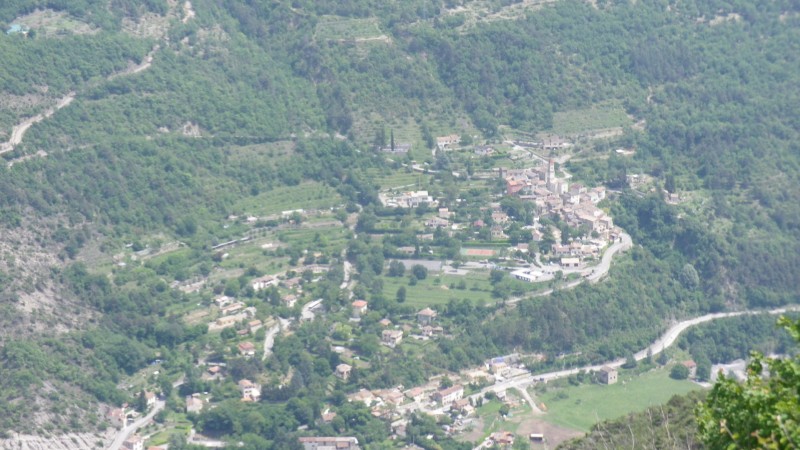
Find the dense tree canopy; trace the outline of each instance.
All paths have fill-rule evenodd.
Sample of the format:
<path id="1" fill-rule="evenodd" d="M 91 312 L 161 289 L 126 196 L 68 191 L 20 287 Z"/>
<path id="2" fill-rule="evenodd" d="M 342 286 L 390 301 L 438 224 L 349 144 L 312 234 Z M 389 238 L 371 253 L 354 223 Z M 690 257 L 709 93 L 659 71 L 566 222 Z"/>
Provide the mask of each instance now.
<path id="1" fill-rule="evenodd" d="M 800 439 L 800 360 L 797 356 L 786 358 L 767 358 L 756 352 L 748 366 L 747 380 L 741 383 L 723 375 L 713 387 L 706 401 L 698 408 L 698 422 L 701 438 L 710 449 L 751 448 L 787 449 L 796 447 Z M 800 321 L 793 321 L 783 318 L 778 322 L 787 329 L 796 342 L 800 344 Z"/>

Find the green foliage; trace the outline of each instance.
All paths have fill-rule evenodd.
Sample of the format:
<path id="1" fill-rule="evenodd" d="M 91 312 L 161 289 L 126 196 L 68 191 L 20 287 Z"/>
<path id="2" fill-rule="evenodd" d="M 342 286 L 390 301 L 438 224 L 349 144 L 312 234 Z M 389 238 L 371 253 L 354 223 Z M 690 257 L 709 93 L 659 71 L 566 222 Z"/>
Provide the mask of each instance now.
<path id="1" fill-rule="evenodd" d="M 406 443 L 417 445 L 427 450 L 439 449 L 446 450 L 464 450 L 473 448 L 472 443 L 459 442 L 454 440 L 448 436 L 434 418 L 425 414 L 413 414 L 406 428 Z"/>
<path id="2" fill-rule="evenodd" d="M 764 314 L 723 319 L 692 328 L 684 332 L 680 338 L 678 345 L 683 349 L 688 350 L 700 369 L 701 362 L 705 361 L 709 363 L 726 363 L 734 360 L 747 358 L 752 350 L 756 350 L 766 354 L 791 354 L 795 353 L 794 343 L 791 337 L 784 329 L 775 327 L 774 318 L 770 315 Z"/>
<path id="3" fill-rule="evenodd" d="M 90 394 L 98 401 L 119 404 L 129 399 L 125 393 L 118 390 L 116 385 L 121 376 L 132 367 L 138 368 L 151 356 L 143 346 L 124 337 L 104 334 L 102 346 L 93 340 L 94 336 L 88 333 L 83 335 L 78 334 L 62 335 L 57 338 L 19 339 L 6 341 L 0 353 L 0 409 L 0 429 L 36 431 L 32 423 L 37 411 L 35 406 L 38 393 L 44 386 L 45 381 L 64 390 L 63 395 L 68 396 L 69 387 L 77 387 Z M 80 411 L 74 411 L 76 423 L 82 423 Z"/>
<path id="4" fill-rule="evenodd" d="M 392 260 L 389 264 L 387 275 L 391 277 L 402 277 L 405 272 L 405 265 L 400 261 L 396 260 Z"/>
<path id="5" fill-rule="evenodd" d="M 385 291 L 381 274 L 385 260 L 398 246 L 417 245 L 413 230 L 396 234 L 384 228 L 386 217 L 406 218 L 376 207 L 380 159 L 358 143 L 383 144 L 389 127 L 392 141 L 432 144 L 437 133 L 462 133 L 466 144 L 477 129 L 489 138 L 506 125 L 526 131 L 549 130 L 556 115 L 614 103 L 648 124 L 643 132 L 628 130 L 618 143 L 636 150 L 636 157 L 590 158 L 569 168 L 576 176 L 625 190 L 630 171 L 647 172 L 672 190 L 696 191 L 688 204 L 677 207 L 626 190 L 611 206 L 613 218 L 632 235 L 638 247 L 613 268 L 607 282 L 520 302 L 517 310 L 505 312 L 474 302 L 489 293 L 489 288 L 439 300 L 439 312 L 454 337 L 385 354 L 368 317 L 360 330 L 335 329 L 336 337 L 353 338 L 354 348 L 373 360 L 341 389 L 419 384 L 441 370 L 458 370 L 510 351 L 578 354 L 568 364 L 604 361 L 629 354 L 650 342 L 665 319 L 721 310 L 728 304 L 770 306 L 791 302 L 800 280 L 800 216 L 798 185 L 798 77 L 796 5 L 783 1 L 758 6 L 702 1 L 668 5 L 646 1 L 593 5 L 565 0 L 515 18 L 473 25 L 467 14 L 442 16 L 441 2 L 426 0 L 395 2 L 356 1 L 232 2 L 196 0 L 197 18 L 185 25 L 174 23 L 149 69 L 132 76 L 108 77 L 142 59 L 155 43 L 116 32 L 122 17 L 138 18 L 147 11 L 165 14 L 167 2 L 17 0 L 0 4 L 0 20 L 9 21 L 38 7 L 51 7 L 104 28 L 97 35 L 26 39 L 0 34 L 0 81 L 9 95 L 40 94 L 46 85 L 48 101 L 75 90 L 78 98 L 68 107 L 32 128 L 9 159 L 43 150 L 49 155 L 0 170 L 0 222 L 17 228 L 38 217 L 65 219 L 86 229 L 64 228 L 53 233 L 66 258 L 80 258 L 86 241 L 100 235 L 109 244 L 159 233 L 179 238 L 187 247 L 131 270 L 115 269 L 111 277 L 74 263 L 56 275 L 67 296 L 103 315 L 59 344 L 47 338 L 4 341 L 0 406 L 3 427 L 18 426 L 31 417 L 29 392 L 48 379 L 79 386 L 98 400 L 118 403 L 126 397 L 114 387 L 122 376 L 137 372 L 158 352 L 205 349 L 205 328 L 184 326 L 176 311 L 196 304 L 166 283 L 216 273 L 208 248 L 242 231 L 222 231 L 222 219 L 315 179 L 352 213 L 364 206 L 357 224 L 359 239 L 347 243 L 347 257 L 358 269 L 359 289 L 375 312 L 392 318 L 413 316 L 412 287 L 393 285 Z M 277 340 L 267 370 L 292 377 L 288 387 L 264 389 L 268 402 L 244 406 L 232 399 L 198 417 L 198 429 L 232 436 L 253 448 L 293 448 L 298 425 L 323 433 L 356 433 L 368 444 L 385 440 L 389 431 L 364 408 L 335 401 L 343 391 L 330 392 L 330 372 L 340 361 L 326 340 L 333 323 L 321 319 Z M 700 367 L 745 352 L 757 335 L 745 324 L 727 333 L 719 329 L 687 336 L 687 347 Z M 409 426 L 410 441 L 426 447 L 458 448 L 431 418 L 416 417 Z M 533 222 L 533 204 L 506 196 L 500 206 L 521 223 L 508 229 L 512 244 L 531 239 L 520 225 Z M 441 174 L 424 177 L 451 202 L 463 197 L 482 203 L 488 196 L 470 194 Z M 496 270 L 491 273 L 492 295 L 503 299 L 528 292 L 525 285 Z M 333 277 L 313 288 L 335 315 L 345 302 Z M 459 254 L 460 238 L 438 231 L 432 244 L 437 256 L 451 259 Z M 341 422 L 315 427 L 320 408 L 328 399 L 338 404 Z M 255 362 L 231 360 L 233 378 L 253 377 L 261 371 Z M 247 276 L 219 282 L 222 292 L 247 296 Z M 0 123 L 6 129 L 33 110 L 1 110 Z M 699 20 L 732 11 L 742 20 L 711 26 Z M 414 266 L 409 285 L 432 286 L 423 267 Z M 304 249 L 291 244 L 277 257 L 298 263 Z M 459 158 L 439 154 L 435 167 L 456 169 Z M 185 137 L 180 132 L 187 121 L 200 126 L 201 137 Z M 210 388 L 190 373 L 185 392 Z M 221 398 L 237 395 L 234 384 L 213 386 Z M 402 265 L 389 263 L 389 276 L 408 276 Z M 580 231 L 559 224 L 565 242 Z M 489 1 L 489 8 L 508 6 L 506 1 Z M 554 242 L 548 229 L 542 248 Z M 382 232 L 382 243 L 367 240 Z M 408 180 L 409 172 L 392 179 Z"/>
<path id="6" fill-rule="evenodd" d="M 683 309 L 693 315 L 708 311 L 709 306 L 700 295 L 687 291 L 678 281 L 662 275 L 671 272 L 669 264 L 656 258 L 646 250 L 634 249 L 631 253 L 632 259 L 622 261 L 613 267 L 609 279 L 597 285 L 581 285 L 573 289 L 556 291 L 548 298 L 538 298 L 519 302 L 518 313 L 496 317 L 482 328 L 485 334 L 478 339 L 491 342 L 496 346 L 510 349 L 515 347 L 555 354 L 580 350 L 584 353 L 580 360 L 601 362 L 624 356 L 632 351 L 637 351 L 646 346 L 659 333 L 648 324 L 657 323 L 672 309 Z M 470 333 L 467 339 L 478 338 L 478 333 Z M 471 344 L 480 348 L 486 344 Z"/>
<path id="7" fill-rule="evenodd" d="M 677 380 L 686 380 L 689 376 L 690 372 L 688 368 L 682 364 L 679 363 L 674 365 L 670 371 L 670 377 Z"/>
<path id="8" fill-rule="evenodd" d="M 507 417 L 510 411 L 510 407 L 509 405 L 504 403 L 505 404 L 501 405 L 498 411 L 499 416 Z"/>
<path id="9" fill-rule="evenodd" d="M 4 34 L 0 35 L 0 51 L 4 56 L 4 62 L 0 67 L 0 80 L 6 93 L 18 95 L 37 93 L 36 86 L 48 86 L 48 95 L 55 97 L 63 95 L 90 80 L 107 76 L 126 68 L 130 60 L 140 62 L 150 47 L 148 42 L 131 38 L 124 35 L 102 33 L 96 36 L 73 36 L 55 40 L 20 40 Z"/>
<path id="10" fill-rule="evenodd" d="M 422 280 L 426 279 L 428 274 L 428 270 L 424 266 L 419 264 L 414 264 L 411 269 L 411 273 L 414 278 L 418 280 Z"/>
<path id="11" fill-rule="evenodd" d="M 800 358 L 767 358 L 755 352 L 748 368 L 747 379 L 742 383 L 723 376 L 715 384 L 708 396 L 707 400 L 697 408 L 698 425 L 701 438 L 709 449 L 752 448 L 762 448 L 775 449 L 794 448 L 800 440 L 800 396 L 797 391 L 800 384 Z M 782 318 L 778 321 L 792 336 L 800 344 L 800 322 Z"/>
<path id="12" fill-rule="evenodd" d="M 638 363 L 637 362 L 634 355 L 631 352 L 626 358 L 626 360 L 622 367 L 626 369 L 632 369 L 636 367 Z"/>
<path id="13" fill-rule="evenodd" d="M 397 291 L 396 295 L 396 299 L 398 303 L 403 303 L 406 301 L 407 295 L 405 286 L 400 286 Z"/>
<path id="14" fill-rule="evenodd" d="M 109 3 L 95 0 L 12 0 L 4 2 L 0 9 L 0 20 L 9 21 L 17 16 L 32 12 L 37 9 L 51 8 L 57 11 L 64 11 L 76 17 L 89 21 L 97 26 L 109 29 L 118 29 L 120 25 L 120 20 L 124 17 L 135 19 L 148 12 L 162 15 L 167 13 L 168 5 L 165 0 L 145 0 L 141 1 L 121 0 L 114 0 Z"/>

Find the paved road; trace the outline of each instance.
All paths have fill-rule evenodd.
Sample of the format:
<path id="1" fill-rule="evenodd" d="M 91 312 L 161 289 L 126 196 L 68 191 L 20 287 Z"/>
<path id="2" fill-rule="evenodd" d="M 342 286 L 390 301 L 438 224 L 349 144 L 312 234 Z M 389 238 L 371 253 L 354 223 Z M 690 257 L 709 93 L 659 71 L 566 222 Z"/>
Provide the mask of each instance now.
<path id="1" fill-rule="evenodd" d="M 692 326 L 717 319 L 722 318 L 733 317 L 745 315 L 753 315 L 766 313 L 772 315 L 795 311 L 800 311 L 800 306 L 795 305 L 775 309 L 767 311 L 756 311 L 750 310 L 734 312 L 709 314 L 680 322 L 670 327 L 666 332 L 647 348 L 639 352 L 634 355 L 637 361 L 647 358 L 648 350 L 654 355 L 660 353 L 663 349 L 672 345 L 683 331 Z"/>
<path id="2" fill-rule="evenodd" d="M 626 233 L 621 233 L 621 237 L 620 241 L 613 244 L 604 252 L 600 262 L 586 278 L 590 282 L 595 283 L 598 281 L 608 273 L 613 258 L 616 253 L 628 250 L 632 247 L 632 238 Z"/>
<path id="3" fill-rule="evenodd" d="M 138 420 L 119 430 L 114 440 L 106 450 L 119 450 L 123 442 L 140 428 L 146 425 L 159 411 L 165 407 L 165 401 L 157 400 L 155 405 L 151 411 L 147 415 L 142 417 Z M 177 388 L 185 382 L 185 375 L 181 375 L 181 377 L 172 384 L 173 388 Z"/>
<path id="4" fill-rule="evenodd" d="M 733 312 L 709 314 L 680 322 L 673 325 L 659 337 L 649 346 L 633 355 L 637 361 L 646 358 L 649 350 L 655 355 L 674 344 L 681 333 L 688 328 L 703 323 L 718 319 L 745 315 L 768 314 L 781 314 L 791 311 L 800 311 L 800 304 L 766 311 L 752 310 Z M 550 381 L 570 376 L 582 371 L 596 371 L 605 366 L 617 368 L 625 364 L 625 359 L 622 358 L 603 363 L 539 374 L 524 374 L 487 387 L 468 397 L 474 400 L 482 397 L 488 392 L 500 392 L 512 388 L 525 392 L 528 386 L 538 381 Z M 424 412 L 431 414 L 444 414 L 444 408 L 426 409 L 422 408 Z M 526 400 L 531 401 L 530 405 L 536 408 L 536 404 L 526 397 Z"/>
<path id="5" fill-rule="evenodd" d="M 340 286 L 340 289 L 347 289 L 351 278 L 352 265 L 349 261 L 345 260 L 343 264 L 343 268 L 344 276 L 343 281 Z"/>
<path id="6" fill-rule="evenodd" d="M 765 314 L 780 314 L 790 311 L 800 311 L 800 306 L 794 306 L 765 311 L 746 311 L 722 313 L 709 314 L 680 322 L 672 326 L 649 346 L 633 355 L 637 361 L 646 358 L 649 350 L 655 355 L 672 345 L 683 331 L 692 326 L 718 319 L 744 315 Z M 617 368 L 625 364 L 625 359 L 622 358 L 604 363 L 535 375 L 531 374 L 508 380 L 502 383 L 506 389 L 512 387 L 523 389 L 537 380 L 550 381 L 576 374 L 580 371 L 596 371 L 605 366 Z"/>
<path id="7" fill-rule="evenodd" d="M 268 329 L 265 335 L 264 346 L 264 352 L 261 360 L 265 360 L 271 353 L 274 342 L 275 337 L 282 329 L 286 329 L 291 323 L 288 319 L 278 318 L 278 323 L 277 323 Z"/>
<path id="8" fill-rule="evenodd" d="M 126 439 L 127 439 L 132 435 L 140 428 L 144 426 L 165 406 L 165 401 L 157 400 L 155 405 L 148 414 L 139 418 L 139 419 L 123 428 L 118 433 L 114 440 L 106 450 L 119 450 Z"/>
<path id="9" fill-rule="evenodd" d="M 592 283 L 600 281 L 608 272 L 613 258 L 619 252 L 629 250 L 632 246 L 632 238 L 626 233 L 622 233 L 620 241 L 613 244 L 604 252 L 599 264 L 593 268 L 588 276 L 567 283 L 557 288 L 561 290 L 574 288 L 585 281 Z M 504 303 L 507 305 L 512 305 L 526 299 L 550 295 L 556 289 L 549 289 L 537 293 L 511 298 Z"/>

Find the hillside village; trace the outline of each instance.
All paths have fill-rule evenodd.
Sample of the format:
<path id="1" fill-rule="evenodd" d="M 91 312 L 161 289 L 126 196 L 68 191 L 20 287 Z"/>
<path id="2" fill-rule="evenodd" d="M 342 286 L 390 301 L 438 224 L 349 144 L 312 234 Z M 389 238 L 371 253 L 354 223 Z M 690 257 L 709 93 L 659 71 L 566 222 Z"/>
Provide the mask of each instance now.
<path id="1" fill-rule="evenodd" d="M 189 416 L 201 414 L 235 392 L 242 402 L 259 402 L 265 390 L 271 391 L 290 381 L 286 376 L 255 368 L 269 362 L 276 341 L 295 334 L 300 326 L 321 316 L 331 325 L 328 341 L 331 363 L 328 380 L 347 392 L 347 401 L 363 403 L 372 416 L 386 422 L 395 437 L 402 439 L 411 417 L 421 412 L 436 416 L 447 415 L 455 419 L 447 434 L 456 435 L 471 428 L 483 392 L 489 392 L 513 406 L 530 399 L 525 388 L 503 389 L 503 380 L 529 374 L 526 363 L 545 361 L 545 354 L 500 356 L 458 373 L 442 374 L 421 385 L 368 389 L 362 385 L 362 373 L 370 370 L 370 358 L 385 352 L 407 351 L 431 341 L 452 339 L 450 319 L 441 316 L 441 302 L 402 308 L 399 314 L 376 316 L 369 301 L 357 297 L 365 294 L 355 270 L 362 265 L 340 259 L 354 251 L 351 244 L 340 250 L 310 244 L 290 260 L 288 269 L 270 273 L 250 272 L 231 289 L 230 280 L 206 278 L 173 283 L 174 288 L 206 300 L 184 316 L 187 323 L 205 327 L 224 344 L 204 348 L 196 359 L 197 382 L 207 387 L 203 393 L 184 388 L 184 410 Z M 352 217 L 336 215 L 344 229 L 371 235 L 371 239 L 383 240 L 384 257 L 377 259 L 388 277 L 409 276 L 412 283 L 445 276 L 467 279 L 472 275 L 492 273 L 494 278 L 508 277 L 522 283 L 515 292 L 536 291 L 538 287 L 571 286 L 594 273 L 606 248 L 621 241 L 623 233 L 601 206 L 607 195 L 605 187 L 586 187 L 573 181 L 562 171 L 558 174 L 553 159 L 542 160 L 531 152 L 523 167 L 497 167 L 484 172 L 496 181 L 486 186 L 497 186 L 490 203 L 473 205 L 464 199 L 449 200 L 429 191 L 383 191 L 378 194 L 386 214 L 393 215 L 392 210 L 413 212 L 414 222 L 406 224 L 416 233 L 409 245 L 393 245 L 389 235 L 375 234 L 376 225 L 363 226 L 363 212 L 357 224 Z M 334 216 L 331 211 L 293 210 L 261 218 L 246 212 L 229 218 L 233 223 L 245 226 L 245 237 L 213 246 L 222 264 L 234 263 L 238 251 L 256 246 L 269 258 L 299 251 L 289 242 L 277 242 L 264 231 L 255 231 L 265 224 L 277 229 L 295 229 L 330 223 Z M 154 406 L 156 385 L 147 382 L 141 388 L 148 407 L 139 411 L 129 406 L 109 410 L 106 417 L 113 426 L 124 429 Z M 347 300 L 334 306 L 317 297 L 316 283 L 338 276 Z M 495 433 L 486 438 L 485 445 L 511 446 L 514 435 Z M 439 138 L 437 152 L 454 152 L 457 147 L 457 135 Z M 533 149 L 554 151 L 571 145 L 557 138 Z M 337 411 L 332 405 L 320 414 L 322 423 L 336 423 Z M 303 438 L 304 448 L 316 448 L 334 437 Z M 486 157 L 496 152 L 489 146 L 480 144 L 466 154 Z M 145 440 L 135 434 L 125 445 L 133 449 Z M 341 441 L 336 448 L 357 448 L 357 442 Z M 513 143 L 516 151 L 530 149 L 531 143 Z M 365 338 L 374 335 L 374 346 L 366 353 Z M 450 285 L 457 290 L 465 287 L 464 281 Z M 131 256 L 118 255 L 117 261 L 131 260 Z"/>
<path id="2" fill-rule="evenodd" d="M 783 419 L 800 409 L 779 395 L 782 378 L 763 373 L 797 373 L 795 341 L 774 326 L 774 315 L 795 315 L 799 273 L 781 268 L 800 266 L 796 99 L 798 2 L 653 2 L 541 2 L 532 0 L 215 2 L 166 0 L 119 2 L 10 0 L 0 5 L 3 91 L 0 96 L 0 394 L 0 450 L 182 450 L 225 447 L 252 450 L 410 449 L 441 450 L 630 447 L 754 447 L 799 440 Z M 743 409 L 759 409 L 744 425 L 726 417 Z M 761 398 L 782 400 L 748 403 L 753 381 Z M 717 383 L 708 394 L 681 396 Z"/>

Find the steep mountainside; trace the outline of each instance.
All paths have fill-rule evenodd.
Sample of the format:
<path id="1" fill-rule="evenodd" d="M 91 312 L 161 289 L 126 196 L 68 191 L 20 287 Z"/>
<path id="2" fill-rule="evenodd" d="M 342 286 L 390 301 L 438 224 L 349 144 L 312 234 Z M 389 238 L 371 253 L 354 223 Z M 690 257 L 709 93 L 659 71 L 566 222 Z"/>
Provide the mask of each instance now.
<path id="1" fill-rule="evenodd" d="M 336 288 L 346 281 L 341 256 L 366 244 L 348 234 L 356 213 L 363 212 L 359 227 L 380 212 L 376 192 L 403 162 L 448 169 L 448 157 L 431 153 L 435 136 L 456 133 L 465 139 L 491 142 L 552 132 L 561 119 L 577 112 L 613 110 L 627 124 L 604 139 L 591 140 L 589 131 L 572 133 L 584 152 L 562 166 L 578 180 L 623 191 L 607 208 L 638 245 L 606 284 L 561 291 L 505 312 L 466 302 L 448 305 L 447 315 L 461 326 L 459 338 L 427 348 L 427 356 L 406 361 L 400 352 L 376 362 L 360 382 L 387 385 L 423 380 L 444 369 L 455 370 L 504 352 L 578 353 L 588 362 L 621 356 L 649 341 L 669 319 L 730 308 L 765 307 L 798 302 L 800 243 L 800 121 L 795 110 L 800 101 L 800 8 L 788 0 L 755 5 L 717 0 L 616 2 L 563 0 L 546 4 L 501 0 L 318 1 L 126 0 L 97 1 L 15 0 L 0 5 L 0 55 L 0 158 L 0 430 L 44 434 L 104 430 L 103 406 L 133 400 L 121 382 L 158 357 L 175 373 L 187 373 L 208 341 L 205 327 L 180 320 L 200 300 L 177 289 L 198 278 L 215 283 L 214 294 L 243 292 L 258 272 L 250 262 L 227 268 L 219 245 L 280 227 L 284 241 L 257 251 L 281 263 L 309 259 L 307 242 L 336 242 L 335 252 L 318 256 L 335 266 L 319 291 L 345 309 L 350 300 Z M 270 367 L 287 379 L 301 361 L 306 379 L 291 386 L 324 398 L 326 383 L 312 383 L 330 352 L 321 327 L 278 341 L 277 348 L 299 347 L 279 354 Z M 335 211 L 343 234 L 299 233 L 281 211 L 301 209 Z M 390 304 L 378 279 L 385 257 L 378 248 L 368 257 L 352 258 L 359 272 L 371 264 L 378 269 L 358 280 L 375 309 Z M 393 141 L 413 143 L 410 154 L 389 163 L 374 148 L 387 143 L 387 130 Z M 319 404 L 302 421 L 272 424 L 277 449 L 298 426 L 313 424 Z M 633 174 L 655 179 L 653 193 L 628 190 Z M 476 188 L 450 186 L 449 197 L 481 197 Z M 433 190 L 460 178 L 442 170 L 428 186 Z M 253 229 L 232 218 L 263 210 Z M 665 204 L 660 188 L 683 194 L 683 201 Z M 434 172 L 425 170 L 402 179 L 418 186 Z M 273 391 L 277 405 L 288 399 Z M 676 443 L 692 436 L 668 436 Z M 621 157 L 616 148 L 636 153 Z"/>

